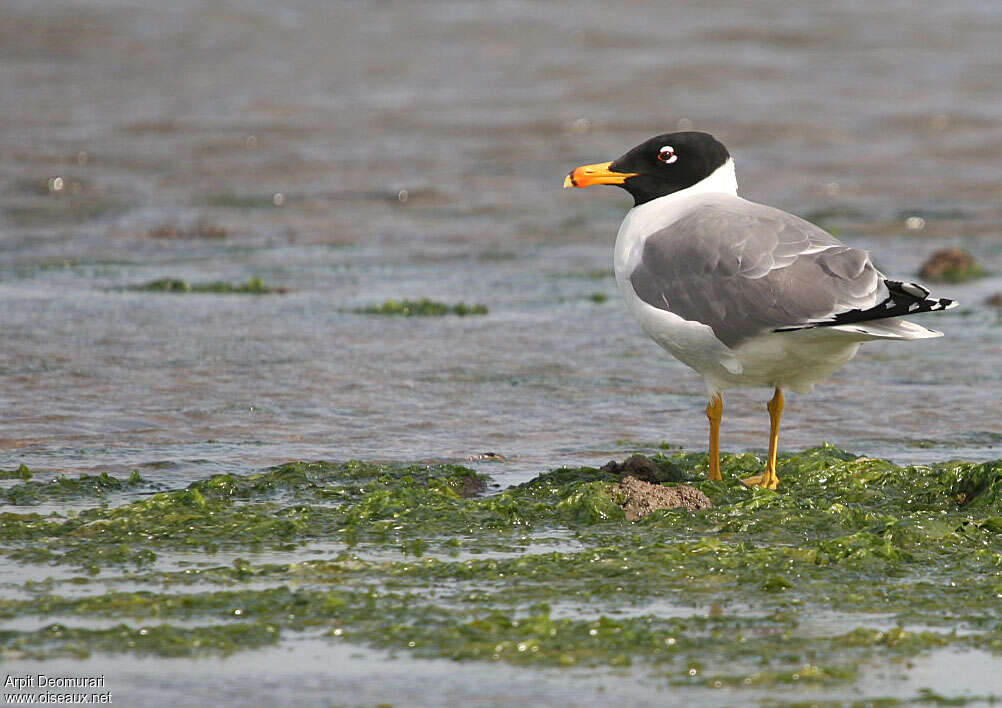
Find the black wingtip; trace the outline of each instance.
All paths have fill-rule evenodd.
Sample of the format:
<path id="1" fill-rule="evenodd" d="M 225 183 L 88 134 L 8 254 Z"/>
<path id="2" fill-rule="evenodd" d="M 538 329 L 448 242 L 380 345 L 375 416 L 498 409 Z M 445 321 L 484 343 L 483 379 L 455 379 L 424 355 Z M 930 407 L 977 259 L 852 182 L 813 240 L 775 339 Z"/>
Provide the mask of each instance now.
<path id="1" fill-rule="evenodd" d="M 826 327 L 851 324 L 936 311 L 949 310 L 958 306 L 958 302 L 948 298 L 929 298 L 930 291 L 919 284 L 899 281 L 885 280 L 884 283 L 889 293 L 889 297 L 875 306 L 864 310 L 857 309 L 835 314 L 830 319 L 774 329 L 775 332 L 786 332 L 819 327 Z"/>

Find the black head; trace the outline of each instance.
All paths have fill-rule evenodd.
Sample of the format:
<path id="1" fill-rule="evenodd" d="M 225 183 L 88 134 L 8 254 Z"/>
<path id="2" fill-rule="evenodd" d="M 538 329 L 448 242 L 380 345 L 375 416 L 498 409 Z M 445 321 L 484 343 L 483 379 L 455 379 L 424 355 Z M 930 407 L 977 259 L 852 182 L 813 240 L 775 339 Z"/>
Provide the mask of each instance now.
<path id="1" fill-rule="evenodd" d="M 614 184 L 622 187 L 634 197 L 636 205 L 688 188 L 708 177 L 728 160 L 729 154 L 726 148 L 712 136 L 704 132 L 686 131 L 659 135 L 640 144 L 612 162 L 580 167 L 570 173 L 564 185 L 584 187 L 593 184 Z"/>

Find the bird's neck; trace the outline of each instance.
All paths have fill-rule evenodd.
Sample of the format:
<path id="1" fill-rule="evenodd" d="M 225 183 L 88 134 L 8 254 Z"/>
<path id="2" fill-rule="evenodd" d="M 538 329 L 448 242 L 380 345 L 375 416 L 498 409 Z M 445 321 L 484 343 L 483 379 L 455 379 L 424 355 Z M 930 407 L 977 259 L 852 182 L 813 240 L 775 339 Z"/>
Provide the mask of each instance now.
<path id="1" fill-rule="evenodd" d="M 733 159 L 728 157 L 727 161 L 708 176 L 691 186 L 663 196 L 641 205 L 636 208 L 642 208 L 648 204 L 665 203 L 681 200 L 691 196 L 712 193 L 722 193 L 736 196 L 737 188 L 736 177 Z"/>
<path id="2" fill-rule="evenodd" d="M 709 193 L 722 193 L 736 195 L 737 191 L 737 184 L 734 163 L 732 158 L 728 158 L 725 163 L 704 179 L 692 186 L 668 196 L 676 196 Z"/>
<path id="3" fill-rule="evenodd" d="M 634 229 L 642 235 L 662 228 L 683 214 L 688 206 L 686 203 L 690 197 L 714 193 L 736 196 L 737 188 L 733 159 L 728 158 L 726 162 L 701 181 L 689 187 L 646 202 L 631 209 L 623 223 L 623 227 Z"/>

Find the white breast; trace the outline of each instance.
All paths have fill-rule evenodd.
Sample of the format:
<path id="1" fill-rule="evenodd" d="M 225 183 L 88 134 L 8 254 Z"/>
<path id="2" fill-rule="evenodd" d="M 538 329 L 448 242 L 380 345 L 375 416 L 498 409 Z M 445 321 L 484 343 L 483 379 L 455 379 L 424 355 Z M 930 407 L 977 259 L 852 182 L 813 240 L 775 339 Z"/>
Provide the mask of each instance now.
<path id="1" fill-rule="evenodd" d="M 614 266 L 618 286 L 630 311 L 651 338 L 675 357 L 700 373 L 710 382 L 741 374 L 742 367 L 731 351 L 715 337 L 712 329 L 707 325 L 684 319 L 668 311 L 653 307 L 638 297 L 629 278 L 642 257 L 645 237 L 666 227 L 686 214 L 694 205 L 700 195 L 715 192 L 736 194 L 733 163 L 730 159 L 709 177 L 692 187 L 651 201 L 630 210 L 622 222 L 616 239 Z"/>

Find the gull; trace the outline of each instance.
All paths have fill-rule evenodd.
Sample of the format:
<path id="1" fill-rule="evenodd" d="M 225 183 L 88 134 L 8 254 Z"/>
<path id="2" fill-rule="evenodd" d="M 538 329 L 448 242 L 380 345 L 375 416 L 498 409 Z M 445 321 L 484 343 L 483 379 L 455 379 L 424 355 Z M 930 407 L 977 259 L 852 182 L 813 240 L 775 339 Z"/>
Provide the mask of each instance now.
<path id="1" fill-rule="evenodd" d="M 739 198 L 733 160 L 724 145 L 705 132 L 686 131 L 656 135 L 613 161 L 577 167 L 565 177 L 564 188 L 614 184 L 628 191 L 636 202 L 619 227 L 613 258 L 617 283 L 630 312 L 655 342 L 703 377 L 709 397 L 706 413 L 710 423 L 708 479 L 720 481 L 719 436 L 724 390 L 742 386 L 761 386 L 775 389 L 767 408 L 770 416 L 769 454 L 764 472 L 742 482 L 776 490 L 779 480 L 776 467 L 780 421 L 784 406 L 783 390 L 807 393 L 854 357 L 861 343 L 872 340 L 915 340 L 943 335 L 900 317 L 956 307 L 954 300 L 933 297 L 921 284 L 889 279 L 874 267 L 867 251 L 849 247 L 819 227 L 787 212 Z"/>

